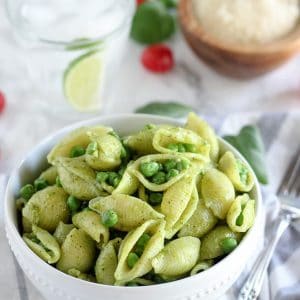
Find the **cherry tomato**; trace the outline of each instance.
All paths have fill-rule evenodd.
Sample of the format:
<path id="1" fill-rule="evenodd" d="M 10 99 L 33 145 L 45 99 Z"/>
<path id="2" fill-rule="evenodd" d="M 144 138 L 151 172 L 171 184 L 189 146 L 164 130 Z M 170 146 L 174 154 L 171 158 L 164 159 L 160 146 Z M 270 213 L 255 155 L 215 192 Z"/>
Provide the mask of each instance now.
<path id="1" fill-rule="evenodd" d="M 139 5 L 145 2 L 145 0 L 136 0 L 136 4 Z"/>
<path id="2" fill-rule="evenodd" d="M 174 61 L 172 51 L 170 48 L 164 45 L 160 44 L 155 44 L 157 45 L 152 45 L 148 47 L 143 51 L 141 59 L 142 63 L 146 69 L 156 73 L 164 73 L 169 71 L 173 68 L 174 64 Z"/>
<path id="3" fill-rule="evenodd" d="M 0 90 L 0 113 L 2 113 L 4 111 L 6 104 L 5 96 Z"/>

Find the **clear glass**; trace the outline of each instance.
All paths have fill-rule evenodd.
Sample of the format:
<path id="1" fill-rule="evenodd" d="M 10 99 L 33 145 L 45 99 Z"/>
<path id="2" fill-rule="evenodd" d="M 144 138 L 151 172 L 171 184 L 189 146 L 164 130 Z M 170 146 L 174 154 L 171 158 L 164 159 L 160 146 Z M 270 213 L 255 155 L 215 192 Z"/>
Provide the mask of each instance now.
<path id="1" fill-rule="evenodd" d="M 18 40 L 21 44 L 27 60 L 28 68 L 28 73 L 40 104 L 55 113 L 60 112 L 72 112 L 72 108 L 81 112 L 97 112 L 101 109 L 105 109 L 105 102 L 113 99 L 113 84 L 118 80 L 117 73 L 118 67 L 126 48 L 126 43 L 135 6 L 135 0 L 6 0 L 7 11 Z"/>

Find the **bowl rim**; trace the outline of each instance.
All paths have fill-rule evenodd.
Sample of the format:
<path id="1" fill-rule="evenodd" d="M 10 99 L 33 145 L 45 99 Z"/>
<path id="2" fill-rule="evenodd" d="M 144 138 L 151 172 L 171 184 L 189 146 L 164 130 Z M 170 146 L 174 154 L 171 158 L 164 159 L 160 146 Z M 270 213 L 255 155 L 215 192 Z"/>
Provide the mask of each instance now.
<path id="1" fill-rule="evenodd" d="M 214 272 L 216 269 L 221 267 L 241 250 L 255 233 L 254 230 L 258 229 L 260 220 L 263 212 L 261 190 L 256 176 L 253 170 L 241 153 L 218 135 L 218 140 L 236 156 L 244 161 L 252 174 L 254 178 L 254 186 L 257 194 L 256 205 L 256 217 L 252 226 L 247 232 L 236 249 L 210 268 L 198 274 L 162 284 L 157 284 L 146 286 L 129 287 L 123 286 L 114 286 L 85 281 L 67 274 L 48 264 L 39 257 L 26 245 L 21 236 L 14 221 L 10 217 L 10 211 L 9 204 L 11 200 L 10 193 L 13 189 L 13 182 L 18 176 L 19 171 L 28 158 L 34 154 L 34 152 L 50 143 L 55 139 L 62 135 L 63 136 L 75 129 L 83 126 L 96 125 L 101 125 L 101 122 L 112 122 L 123 119 L 123 120 L 136 119 L 144 120 L 145 124 L 150 122 L 163 123 L 169 122 L 177 126 L 183 126 L 182 120 L 175 119 L 161 116 L 144 114 L 113 114 L 111 115 L 102 116 L 73 123 L 62 128 L 50 134 L 35 145 L 30 151 L 26 153 L 24 157 L 14 169 L 9 178 L 4 199 L 4 219 L 6 234 L 9 244 L 15 255 L 16 255 L 12 247 L 9 235 L 13 234 L 22 252 L 24 257 L 29 256 L 39 266 L 39 270 L 43 269 L 47 272 L 50 272 L 54 275 L 67 280 L 76 280 L 76 282 L 91 287 L 105 289 L 112 289 L 115 291 L 128 291 L 133 292 L 142 289 L 147 289 L 147 291 L 156 290 L 156 291 L 166 289 L 175 286 L 183 284 L 188 281 L 196 283 L 205 278 L 206 274 Z"/>
<path id="2" fill-rule="evenodd" d="M 296 26 L 293 30 L 282 37 L 278 39 L 264 44 L 260 44 L 256 45 L 254 44 L 250 45 L 232 44 L 224 42 L 212 36 L 208 31 L 204 30 L 194 14 L 192 13 L 192 9 L 193 1 L 189 0 L 181 0 L 179 4 L 179 17 L 180 23 L 184 31 L 187 31 L 198 39 L 198 40 L 212 48 L 214 48 L 224 52 L 247 55 L 251 56 L 267 54 L 292 53 L 300 51 L 300 35 L 295 34 L 295 37 L 292 39 L 288 39 L 288 37 L 292 36 L 300 25 L 300 19 Z"/>

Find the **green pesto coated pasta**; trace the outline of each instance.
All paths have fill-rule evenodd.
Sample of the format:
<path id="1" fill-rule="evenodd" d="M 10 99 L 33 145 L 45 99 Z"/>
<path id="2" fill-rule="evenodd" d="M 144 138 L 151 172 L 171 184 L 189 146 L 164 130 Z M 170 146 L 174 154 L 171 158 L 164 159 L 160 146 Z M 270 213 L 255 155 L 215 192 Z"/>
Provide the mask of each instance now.
<path id="1" fill-rule="evenodd" d="M 118 261 L 118 251 L 120 244 L 122 240 L 120 238 L 116 238 L 116 239 L 109 241 L 109 243 L 103 247 L 99 256 L 96 262 L 95 268 L 95 272 L 96 278 L 98 283 L 100 283 L 108 285 L 114 285 L 115 281 L 114 273 L 115 273 L 117 267 Z"/>
<path id="2" fill-rule="evenodd" d="M 89 139 L 95 143 L 97 148 L 94 152 L 90 154 L 87 151 L 85 159 L 88 165 L 94 169 L 99 170 L 111 170 L 120 165 L 121 163 L 121 151 L 123 147 L 119 139 L 108 133 L 106 133 L 101 135 L 91 134 Z"/>
<path id="3" fill-rule="evenodd" d="M 192 276 L 197 274 L 203 271 L 204 271 L 209 268 L 213 265 L 213 260 L 204 260 L 206 261 L 202 260 L 204 261 L 199 261 L 195 267 L 191 270 L 190 275 Z"/>
<path id="4" fill-rule="evenodd" d="M 140 277 L 148 273 L 152 269 L 151 262 L 152 258 L 156 256 L 163 248 L 164 244 L 164 233 L 165 221 L 157 220 L 149 220 L 139 227 L 132 231 L 128 233 L 124 240 L 122 241 L 121 246 L 119 250 L 118 260 L 118 264 L 117 268 L 115 272 L 115 277 L 119 286 L 123 282 L 128 282 L 138 277 Z M 130 269 L 127 263 L 127 260 L 130 253 L 134 248 L 141 236 L 146 233 L 149 234 L 150 238 L 136 264 Z"/>
<path id="5" fill-rule="evenodd" d="M 197 207 L 195 211 L 191 217 L 184 225 L 181 229 L 178 234 L 179 237 L 186 236 L 192 236 L 200 238 L 214 228 L 217 223 L 218 220 L 214 215 L 210 209 L 205 206 L 203 199 L 199 199 L 199 201 Z"/>
<path id="6" fill-rule="evenodd" d="M 42 259 L 47 262 L 47 263 L 52 264 L 56 263 L 59 259 L 61 254 L 60 247 L 58 243 L 54 237 L 48 232 L 34 225 L 32 227 L 32 233 L 26 233 L 22 236 L 25 242 L 33 252 L 34 252 Z"/>
<path id="7" fill-rule="evenodd" d="M 72 217 L 72 221 L 73 223 L 76 227 L 81 229 L 100 245 L 104 245 L 108 243 L 109 237 L 109 232 L 108 228 L 104 226 L 101 222 L 101 220 L 100 216 L 96 212 L 90 211 L 86 210 L 88 211 L 82 211 L 76 214 Z"/>
<path id="8" fill-rule="evenodd" d="M 204 175 L 201 181 L 201 193 L 204 200 L 206 206 L 212 210 L 213 214 L 217 217 L 221 219 L 225 219 L 228 211 L 235 197 L 235 193 L 234 188 L 231 182 L 226 175 L 219 171 L 215 169 L 209 169 Z"/>
<path id="9" fill-rule="evenodd" d="M 228 226 L 217 226 L 205 236 L 203 237 L 202 242 L 200 254 L 200 259 L 202 260 L 206 260 L 215 258 L 225 254 L 221 246 L 221 242 L 226 238 L 233 238 L 238 242 L 240 241 L 241 237 L 242 236 L 238 233 L 234 233 Z"/>
<path id="10" fill-rule="evenodd" d="M 118 221 L 114 228 L 123 231 L 129 231 L 143 224 L 146 220 L 155 219 L 160 219 L 165 217 L 153 209 L 150 205 L 143 201 L 135 197 L 127 195 L 121 194 L 115 194 L 110 196 L 104 197 L 99 197 L 94 199 L 89 202 L 89 208 L 101 214 L 108 210 L 113 210 L 118 216 Z"/>
<path id="11" fill-rule="evenodd" d="M 70 157 L 70 154 L 71 150 L 74 146 L 78 146 L 87 147 L 88 145 L 91 141 L 89 135 L 87 134 L 92 132 L 96 134 L 101 134 L 112 131 L 112 128 L 100 126 L 94 126 L 92 127 L 83 127 L 75 130 L 70 133 L 63 138 L 50 152 L 47 157 L 49 164 L 53 164 L 55 160 L 59 157 Z"/>
<path id="12" fill-rule="evenodd" d="M 56 167 L 52 166 L 42 172 L 39 178 L 41 178 L 47 181 L 49 185 L 54 185 L 56 183 L 56 179 L 58 175 Z"/>
<path id="13" fill-rule="evenodd" d="M 96 181 L 96 176 L 95 171 L 91 168 L 80 158 L 58 158 L 55 162 L 58 172 L 61 183 L 65 191 L 69 194 L 81 200 L 89 200 L 98 196 L 107 194 L 103 190 L 101 185 Z"/>
<path id="14" fill-rule="evenodd" d="M 252 174 L 248 168 L 245 164 L 245 163 L 240 160 L 235 158 L 232 152 L 228 151 L 221 157 L 221 158 L 219 162 L 219 169 L 227 175 L 228 177 L 232 182 L 234 186 L 237 191 L 246 192 L 248 192 L 253 188 L 254 184 L 254 179 Z"/>
<path id="15" fill-rule="evenodd" d="M 61 247 L 61 257 L 56 266 L 60 270 L 66 273 L 71 269 L 76 269 L 82 273 L 86 273 L 90 271 L 93 266 L 96 256 L 96 244 L 83 230 L 75 228 L 68 234 L 66 238 Z"/>
<path id="16" fill-rule="evenodd" d="M 243 195 L 236 197 L 236 198 L 233 202 L 228 212 L 227 217 L 227 223 L 231 230 L 235 232 L 245 232 L 250 228 L 251 228 L 254 222 L 255 216 L 255 201 L 250 199 L 248 194 L 243 194 Z"/>
<path id="17" fill-rule="evenodd" d="M 26 227 L 28 227 L 29 223 L 34 224 L 50 232 L 54 232 L 56 228 L 60 221 L 67 222 L 69 218 L 69 211 L 67 205 L 67 199 L 68 195 L 62 188 L 54 186 L 50 186 L 34 194 L 23 209 L 22 212 L 24 218 L 22 223 L 27 222 Z"/>
<path id="18" fill-rule="evenodd" d="M 96 282 L 96 280 L 94 276 L 92 275 L 83 273 L 78 270 L 74 268 L 69 270 L 68 269 L 68 274 L 76 278 L 87 281 L 92 282 Z"/>
<path id="19" fill-rule="evenodd" d="M 155 273 L 164 275 L 169 276 L 177 276 L 182 275 L 191 270 L 196 264 L 199 256 L 200 250 L 200 239 L 193 237 L 182 237 L 177 239 L 176 239 L 167 244 L 159 254 L 153 258 L 152 263 Z"/>
<path id="20" fill-rule="evenodd" d="M 189 129 L 195 132 L 201 137 L 205 140 L 207 141 L 210 146 L 210 156 L 212 161 L 217 161 L 219 154 L 219 145 L 217 137 L 214 130 L 211 126 L 207 125 L 209 124 L 203 120 L 194 113 L 193 112 L 188 115 L 187 124 L 186 122 L 185 128 Z"/>
<path id="21" fill-rule="evenodd" d="M 72 229 L 73 229 L 76 227 L 72 224 L 66 224 L 60 221 L 58 225 L 53 234 L 53 235 L 56 239 L 59 244 L 62 245 L 65 239 Z"/>
<path id="22" fill-rule="evenodd" d="M 164 193 L 163 198 L 161 205 L 161 211 L 166 217 L 166 238 L 170 238 L 188 221 L 195 211 L 198 203 L 198 194 L 196 190 L 194 177 L 186 176 L 174 184 Z"/>
<path id="23" fill-rule="evenodd" d="M 137 189 L 138 189 L 139 183 L 138 179 L 128 171 L 128 169 L 127 168 L 123 175 L 120 182 L 116 188 L 114 189 L 112 193 L 115 194 L 125 194 L 130 195 L 134 194 Z"/>

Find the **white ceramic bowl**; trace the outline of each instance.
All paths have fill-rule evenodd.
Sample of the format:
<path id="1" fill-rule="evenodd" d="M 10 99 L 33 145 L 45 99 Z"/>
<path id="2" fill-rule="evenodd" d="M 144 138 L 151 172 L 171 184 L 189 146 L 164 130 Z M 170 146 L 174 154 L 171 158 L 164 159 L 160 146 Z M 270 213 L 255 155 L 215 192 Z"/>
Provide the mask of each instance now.
<path id="1" fill-rule="evenodd" d="M 258 243 L 261 230 L 262 211 L 261 194 L 256 178 L 252 196 L 256 201 L 256 219 L 254 224 L 234 251 L 211 268 L 197 275 L 173 282 L 157 285 L 142 287 L 118 287 L 101 285 L 80 280 L 65 274 L 47 264 L 31 251 L 23 241 L 18 230 L 15 199 L 21 186 L 25 183 L 32 181 L 46 165 L 46 155 L 53 146 L 67 133 L 81 126 L 98 124 L 109 125 L 122 134 L 127 134 L 138 130 L 148 123 L 158 124 L 167 123 L 177 125 L 182 125 L 178 121 L 168 118 L 145 115 L 130 115 L 123 115 L 103 117 L 75 124 L 61 130 L 47 138 L 38 145 L 29 153 L 12 174 L 7 187 L 5 199 L 5 223 L 8 240 L 11 248 L 25 274 L 46 299 L 65 300 L 69 299 L 84 300 L 142 300 L 195 300 L 203 299 L 207 300 L 216 299 L 227 291 L 236 280 L 255 251 Z M 239 158 L 243 159 L 239 153 L 221 138 L 220 143 L 222 151 L 231 150 Z"/>

